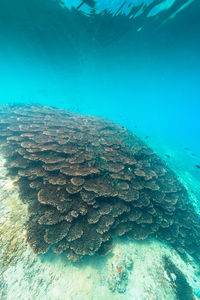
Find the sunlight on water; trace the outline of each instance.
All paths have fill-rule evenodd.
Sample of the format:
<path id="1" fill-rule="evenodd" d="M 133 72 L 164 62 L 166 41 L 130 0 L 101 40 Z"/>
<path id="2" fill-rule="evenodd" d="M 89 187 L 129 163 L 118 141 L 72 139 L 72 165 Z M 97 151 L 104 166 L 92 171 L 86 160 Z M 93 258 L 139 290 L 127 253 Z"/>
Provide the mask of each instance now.
<path id="1" fill-rule="evenodd" d="M 103 0 L 91 1 L 87 1 L 73 0 L 69 1 L 63 0 L 62 5 L 64 4 L 68 9 L 77 8 L 83 12 L 87 14 L 93 13 L 100 14 L 108 13 L 114 16 L 120 15 L 120 14 L 135 18 L 143 13 L 147 7 L 152 6 L 152 8 L 146 17 L 154 16 L 162 11 L 170 8 L 174 4 L 176 0 L 165 0 L 161 1 L 158 5 L 155 0 L 134 0 L 136 1 L 130 0 L 125 1 L 119 0 L 113 0 L 107 1 Z"/>

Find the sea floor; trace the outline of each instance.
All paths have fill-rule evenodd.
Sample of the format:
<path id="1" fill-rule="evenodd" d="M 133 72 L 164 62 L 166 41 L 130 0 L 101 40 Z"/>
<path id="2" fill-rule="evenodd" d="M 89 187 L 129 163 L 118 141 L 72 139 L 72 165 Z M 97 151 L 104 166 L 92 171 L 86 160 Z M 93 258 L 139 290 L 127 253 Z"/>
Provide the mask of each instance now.
<path id="1" fill-rule="evenodd" d="M 70 263 L 63 254 L 59 256 L 51 253 L 41 256 L 34 255 L 25 241 L 25 223 L 27 215 L 26 206 L 19 198 L 17 188 L 13 182 L 6 175 L 6 170 L 3 166 L 5 160 L 0 155 L 0 299 L 5 300 L 105 300 L 177 300 L 200 299 L 200 268 L 192 258 L 188 256 L 184 261 L 173 248 L 155 239 L 149 239 L 145 241 L 131 241 L 124 239 L 116 239 L 111 252 L 106 256 L 95 256 L 86 258 L 78 263 Z M 157 152 L 177 174 L 179 178 L 186 187 L 197 211 L 200 209 L 200 193 L 199 189 L 200 171 L 193 166 L 197 163 L 184 149 L 171 149 L 167 146 L 154 145 Z M 183 286 L 181 291 L 177 285 L 177 270 L 183 275 L 192 292 L 189 297 Z M 166 269 L 164 262 L 166 257 L 177 267 L 174 271 Z"/>

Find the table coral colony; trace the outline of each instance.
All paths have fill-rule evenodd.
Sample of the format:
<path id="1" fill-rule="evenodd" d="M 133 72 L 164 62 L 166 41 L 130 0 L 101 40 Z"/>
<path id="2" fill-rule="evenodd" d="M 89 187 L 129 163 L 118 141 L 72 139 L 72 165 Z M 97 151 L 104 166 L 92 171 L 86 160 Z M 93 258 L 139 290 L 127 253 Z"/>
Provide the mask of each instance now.
<path id="1" fill-rule="evenodd" d="M 130 239 L 144 239 L 150 236 L 155 236 L 171 245 L 181 253 L 187 252 L 197 258 L 200 247 L 200 225 L 197 215 L 189 201 L 186 190 L 178 181 L 175 175 L 158 156 L 137 137 L 115 123 L 106 119 L 72 113 L 68 111 L 50 107 L 33 105 L 13 105 L 0 106 L 0 131 L 1 151 L 5 155 L 8 174 L 17 181 L 21 198 L 28 206 L 27 241 L 35 254 L 45 253 L 51 248 L 58 254 L 64 252 L 69 260 L 76 261 L 86 255 L 105 254 L 112 245 L 112 238 L 116 236 L 125 236 Z"/>

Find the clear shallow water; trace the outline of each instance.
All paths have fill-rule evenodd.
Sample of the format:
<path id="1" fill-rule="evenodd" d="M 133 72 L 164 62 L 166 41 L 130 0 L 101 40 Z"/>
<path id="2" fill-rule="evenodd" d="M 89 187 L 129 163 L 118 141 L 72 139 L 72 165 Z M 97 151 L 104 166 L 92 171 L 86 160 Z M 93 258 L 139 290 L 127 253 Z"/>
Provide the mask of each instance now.
<path id="1" fill-rule="evenodd" d="M 129 127 L 137 126 L 147 135 L 153 134 L 166 137 L 179 142 L 190 143 L 197 151 L 199 147 L 199 106 L 200 84 L 199 51 L 200 47 L 199 22 L 199 3 L 195 0 L 172 19 L 166 21 L 173 11 L 188 1 L 179 1 L 179 5 L 172 5 L 173 1 L 161 1 L 170 9 L 165 9 L 152 18 L 142 17 L 131 19 L 123 15 L 114 16 L 110 15 L 84 16 L 80 11 L 68 10 L 60 6 L 58 1 L 16 1 L 9 1 L 2 0 L 0 5 L 0 40 L 1 44 L 0 63 L 1 67 L 0 72 L 1 83 L 0 92 L 0 102 L 32 102 L 58 106 L 82 112 L 105 116 L 120 122 Z M 113 8 L 120 5 L 114 1 L 110 4 Z M 69 1 L 68 6 L 72 5 L 73 1 Z M 99 5 L 103 5 L 103 1 L 99 1 Z M 153 1 L 147 1 L 148 6 Z M 75 8 L 78 3 L 74 2 Z M 140 27 L 141 31 L 137 32 Z"/>
<path id="2" fill-rule="evenodd" d="M 0 7 L 0 104 L 11 102 L 37 103 L 69 109 L 76 112 L 101 116 L 114 120 L 132 130 L 149 144 L 169 165 L 177 174 L 190 193 L 191 199 L 199 212 L 200 182 L 200 170 L 195 166 L 200 164 L 200 124 L 199 120 L 200 102 L 200 67 L 199 63 L 200 43 L 200 34 L 199 23 L 200 5 L 198 0 L 191 1 L 189 5 L 176 14 L 179 8 L 190 2 L 186 1 L 162 1 L 165 5 L 160 13 L 156 10 L 157 14 L 153 18 L 147 17 L 142 13 L 139 18 L 129 19 L 129 9 L 126 5 L 122 10 L 122 15 L 115 16 L 118 5 L 113 0 L 113 6 L 107 7 L 109 14 L 100 14 L 103 1 L 99 1 L 99 7 L 96 15 L 88 15 L 92 11 L 85 5 L 81 6 L 78 12 L 72 8 L 73 4 L 76 8 L 81 1 L 69 1 L 65 3 L 71 10 L 59 5 L 59 1 L 11 1 L 1 0 Z M 22 294 L 28 284 L 27 277 L 21 291 L 19 286 L 24 274 L 21 270 L 20 282 L 16 283 L 15 288 L 20 290 L 18 294 L 11 293 L 7 299 L 23 299 Z M 17 269 L 13 268 L 6 273 L 7 282 L 17 282 L 14 274 Z M 43 299 L 45 292 L 44 286 L 39 293 L 34 294 L 35 299 Z M 49 288 L 50 300 L 58 291 Z M 90 288 L 86 297 L 95 297 Z M 129 291 L 128 299 L 132 299 L 135 292 Z M 58 287 L 61 287 L 63 278 L 60 274 Z M 37 284 L 39 272 L 37 274 L 32 280 Z M 82 299 L 75 295 L 65 299 Z M 146 1 L 147 9 L 153 1 Z M 76 292 L 83 290 L 84 282 Z M 28 272 L 33 273 L 34 269 L 30 267 Z M 149 299 L 154 299 L 149 291 Z M 38 270 L 41 264 L 36 262 Z M 87 281 L 86 272 L 83 278 Z M 62 293 L 55 299 L 60 299 Z M 175 15 L 174 19 L 168 18 Z M 94 283 L 93 289 L 97 288 Z M 22 260 L 22 270 L 24 265 Z"/>

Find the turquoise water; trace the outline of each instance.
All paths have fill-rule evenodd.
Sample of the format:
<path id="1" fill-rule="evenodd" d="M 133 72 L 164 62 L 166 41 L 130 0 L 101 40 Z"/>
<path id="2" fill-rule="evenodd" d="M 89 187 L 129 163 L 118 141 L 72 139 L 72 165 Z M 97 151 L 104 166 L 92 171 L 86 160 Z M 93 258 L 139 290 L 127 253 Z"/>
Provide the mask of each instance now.
<path id="1" fill-rule="evenodd" d="M 200 1 L 172 0 L 155 1 L 151 0 L 109 0 L 83 1 L 77 0 L 65 1 L 51 0 L 0 0 L 0 104 L 11 103 L 30 103 L 54 106 L 70 110 L 74 112 L 104 117 L 115 121 L 134 132 L 159 154 L 176 173 L 179 179 L 186 187 L 197 212 L 200 211 L 200 128 Z M 108 294 L 98 286 L 99 298 L 94 293 L 98 280 L 103 284 L 112 264 L 118 264 L 116 257 L 108 263 L 108 269 L 104 270 L 104 260 L 90 262 L 84 274 L 84 266 L 79 266 L 81 271 L 76 274 L 78 268 L 64 263 L 59 257 L 58 265 L 50 265 L 47 257 L 42 267 L 36 257 L 29 269 L 30 274 L 23 280 L 25 260 L 31 257 L 27 255 L 21 265 L 5 272 L 4 279 L 9 287 L 16 287 L 9 293 L 2 293 L 4 299 L 61 299 L 63 284 L 62 272 L 66 274 L 68 269 L 63 270 L 63 264 L 67 266 L 75 279 L 77 275 L 84 278 L 74 295 L 72 291 L 63 299 L 118 299 L 177 299 L 172 294 L 167 298 L 167 288 L 154 295 L 147 289 L 144 296 L 140 283 L 121 298 L 119 294 Z M 118 257 L 142 249 L 139 258 L 148 264 L 151 260 L 152 255 L 156 250 L 162 252 L 161 246 L 153 243 L 149 253 L 145 254 L 145 245 L 136 245 L 134 250 L 125 243 L 114 251 Z M 199 272 L 193 273 L 189 268 L 186 273 L 197 297 L 199 297 Z M 49 288 L 39 284 L 40 267 Z M 26 291 L 33 280 L 39 294 Z M 156 275 L 147 269 L 145 279 L 153 285 L 147 275 L 151 273 L 150 277 L 155 281 Z M 94 276 L 94 282 L 89 289 L 87 285 L 87 276 Z M 99 274 L 94 273 L 95 265 L 102 269 L 102 280 Z M 173 254 L 178 266 L 187 267 Z M 14 274 L 18 272 L 20 278 L 18 284 Z M 134 282 L 135 277 L 129 274 L 130 282 Z M 59 275 L 54 279 L 54 267 Z M 1 196 L 3 210 L 5 197 Z M 72 282 L 68 281 L 68 287 L 72 287 Z M 137 271 L 137 255 L 135 253 Z M 59 288 L 55 291 L 56 283 Z M 29 283 L 28 276 L 32 278 Z M 2 177 L 2 183 L 6 179 Z M 87 292 L 83 289 L 87 286 Z"/>
<path id="2" fill-rule="evenodd" d="M 0 9 L 0 38 L 1 48 L 0 63 L 1 67 L 0 72 L 1 83 L 0 98 L 0 103 L 15 102 L 32 102 L 59 106 L 81 112 L 104 116 L 120 122 L 129 127 L 138 126 L 144 134 L 168 137 L 173 142 L 178 142 L 191 145 L 195 151 L 199 151 L 199 105 L 200 85 L 199 50 L 200 46 L 199 27 L 199 4 L 196 0 L 180 11 L 173 19 L 169 19 L 169 14 L 188 1 L 178 1 L 177 5 L 171 3 L 177 1 L 161 1 L 169 8 L 162 11 L 152 18 L 141 15 L 137 18 L 128 19 L 128 16 L 94 15 L 88 17 L 75 10 L 68 10 L 59 5 L 59 1 L 37 0 L 33 2 L 27 1 L 11 1 L 1 0 Z M 120 1 L 113 1 L 110 6 L 114 8 L 119 6 Z M 67 1 L 69 9 L 73 3 L 75 7 L 79 1 Z M 103 6 L 104 1 L 99 1 L 98 5 Z M 136 4 L 143 1 L 131 1 Z M 147 5 L 153 1 L 146 1 Z"/>

